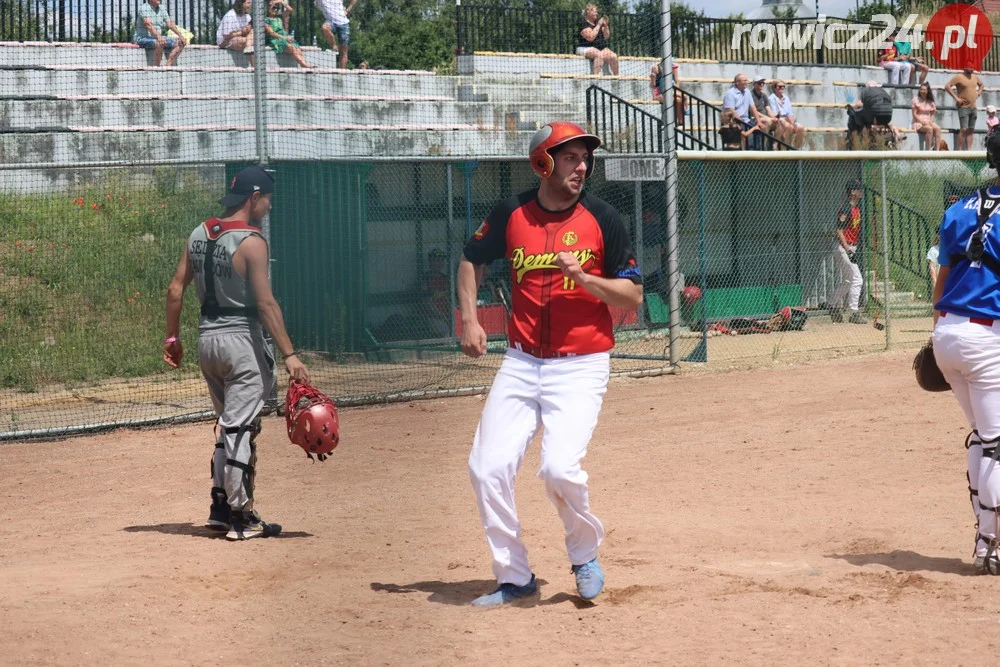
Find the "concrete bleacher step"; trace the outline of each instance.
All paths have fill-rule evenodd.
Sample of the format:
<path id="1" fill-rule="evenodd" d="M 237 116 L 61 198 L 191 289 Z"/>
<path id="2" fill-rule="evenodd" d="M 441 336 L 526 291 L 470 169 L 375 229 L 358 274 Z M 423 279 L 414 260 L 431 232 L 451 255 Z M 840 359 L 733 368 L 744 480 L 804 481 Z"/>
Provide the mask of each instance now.
<path id="1" fill-rule="evenodd" d="M 481 102 L 431 101 L 395 101 L 373 100 L 349 101 L 269 100 L 266 107 L 268 122 L 277 125 L 329 126 L 332 130 L 338 125 L 408 127 L 503 127 L 512 122 L 527 122 L 569 115 L 579 123 L 586 116 L 581 108 L 551 102 L 502 104 Z M 116 100 L 101 99 L 97 100 L 0 100 L 0 132 L 32 131 L 54 127 L 83 128 L 148 127 L 153 126 L 179 130 L 188 127 L 211 128 L 223 130 L 252 123 L 254 116 L 253 99 L 223 100 L 216 99 Z"/>
<path id="2" fill-rule="evenodd" d="M 547 99 L 560 103 L 574 101 L 562 96 L 554 95 L 550 89 L 540 86 L 507 85 L 487 84 L 460 84 L 457 88 L 457 97 L 459 101 L 501 102 L 505 103 L 520 102 L 529 103 Z"/>
<path id="3" fill-rule="evenodd" d="M 109 66 L 143 66 L 152 65 L 152 54 L 133 44 L 104 44 L 96 43 L 0 42 L 0 67 L 71 64 L 75 65 L 86 64 Z M 178 58 L 177 65 L 193 67 L 247 67 L 249 63 L 248 57 L 244 54 L 222 49 L 216 46 L 194 44 L 186 47 Z M 304 56 L 311 65 L 324 68 L 337 68 L 337 52 L 313 47 L 303 47 Z M 278 56 L 270 49 L 264 49 L 264 62 L 269 67 L 298 67 L 286 53 Z"/>
<path id="4" fill-rule="evenodd" d="M 201 69 L 180 67 L 176 68 L 146 68 L 124 69 L 96 66 L 58 68 L 35 66 L 27 69 L 0 68 L 0 92 L 8 96 L 38 97 L 55 93 L 85 96 L 105 94 L 144 94 L 168 97 L 179 94 L 217 94 L 250 95 L 254 94 L 254 78 L 251 71 L 235 68 Z M 456 79 L 452 77 L 439 77 L 423 73 L 327 70 L 275 69 L 267 72 L 267 89 L 269 93 L 282 93 L 290 95 L 348 95 L 396 98 L 412 96 L 431 96 L 456 97 Z"/>
<path id="5" fill-rule="evenodd" d="M 125 164 L 152 156 L 164 156 L 176 159 L 189 157 L 205 161 L 244 161 L 252 153 L 256 137 L 251 127 L 236 130 L 142 131 L 59 132 L 0 134 L 0 154 L 4 163 L 29 165 L 47 163 L 74 164 L 111 161 Z M 347 129 L 270 128 L 268 133 L 269 153 L 272 160 L 323 160 L 333 156 L 355 157 L 360 160 L 381 155 L 404 157 L 430 155 L 462 157 L 480 155 L 525 155 L 533 132 L 501 128 L 397 128 L 373 126 Z"/>

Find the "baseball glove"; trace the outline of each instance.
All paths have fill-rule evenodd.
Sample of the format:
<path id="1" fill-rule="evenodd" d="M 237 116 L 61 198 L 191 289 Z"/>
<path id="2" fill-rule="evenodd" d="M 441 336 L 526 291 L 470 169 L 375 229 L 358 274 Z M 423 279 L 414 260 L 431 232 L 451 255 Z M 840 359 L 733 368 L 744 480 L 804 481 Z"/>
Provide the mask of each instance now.
<path id="1" fill-rule="evenodd" d="M 936 362 L 932 344 L 928 341 L 917 353 L 914 359 L 913 367 L 918 385 L 926 391 L 935 392 L 947 391 L 951 389 L 950 385 L 945 379 Z"/>

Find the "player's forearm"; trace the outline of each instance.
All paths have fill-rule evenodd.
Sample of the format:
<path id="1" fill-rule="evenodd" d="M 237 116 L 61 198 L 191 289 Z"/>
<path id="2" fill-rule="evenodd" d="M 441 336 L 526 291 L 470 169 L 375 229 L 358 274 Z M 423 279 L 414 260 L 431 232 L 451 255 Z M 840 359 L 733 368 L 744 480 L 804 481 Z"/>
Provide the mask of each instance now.
<path id="1" fill-rule="evenodd" d="M 938 271 L 933 290 L 932 305 L 937 304 L 943 295 L 945 283 L 949 273 L 950 273 L 950 265 L 941 265 Z M 939 315 L 939 311 L 935 309 L 933 312 L 933 325 L 936 326 Z"/>
<path id="2" fill-rule="evenodd" d="M 467 323 L 478 322 L 477 309 L 477 299 L 479 287 L 482 281 L 483 273 L 483 266 L 474 264 L 463 257 L 459 265 L 457 279 L 457 290 L 462 322 Z"/>
<path id="3" fill-rule="evenodd" d="M 625 278 L 608 278 L 585 273 L 586 278 L 581 284 L 588 292 L 606 304 L 627 310 L 636 310 L 641 305 L 643 297 L 643 286 Z"/>
<path id="4" fill-rule="evenodd" d="M 261 322 L 270 334 L 277 348 L 285 358 L 294 354 L 294 348 L 285 328 L 282 311 L 276 301 L 269 301 L 271 302 L 258 303 L 258 311 Z"/>
<path id="5" fill-rule="evenodd" d="M 166 338 L 179 336 L 180 322 L 180 316 L 182 308 L 184 290 L 182 285 L 172 282 L 168 288 L 166 303 Z"/>

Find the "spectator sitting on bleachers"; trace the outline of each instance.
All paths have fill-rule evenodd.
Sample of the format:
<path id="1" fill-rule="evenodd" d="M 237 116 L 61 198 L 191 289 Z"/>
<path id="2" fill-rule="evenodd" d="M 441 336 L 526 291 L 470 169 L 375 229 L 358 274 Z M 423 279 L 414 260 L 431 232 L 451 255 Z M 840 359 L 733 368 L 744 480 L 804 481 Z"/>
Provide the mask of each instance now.
<path id="1" fill-rule="evenodd" d="M 912 54 L 912 44 L 908 41 L 894 40 L 893 45 L 896 50 L 896 56 L 897 60 L 908 63 L 911 67 L 910 75 L 906 81 L 900 81 L 913 86 L 916 75 L 919 71 L 919 83 L 922 84 L 926 79 L 930 68 L 925 64 L 923 59 Z M 892 32 L 893 39 L 897 36 L 899 32 L 898 29 Z"/>
<path id="2" fill-rule="evenodd" d="M 761 131 L 765 133 L 770 132 L 775 121 L 774 113 L 770 106 L 768 97 L 764 91 L 766 80 L 764 76 L 756 76 L 752 82 L 751 95 L 753 100 L 750 110 L 751 116 L 756 122 Z"/>
<path id="3" fill-rule="evenodd" d="M 678 74 L 679 67 L 675 62 L 672 66 L 674 89 L 675 119 L 675 123 L 678 127 L 683 128 L 684 122 L 685 106 L 682 93 L 676 88 L 680 81 Z M 651 69 L 650 78 L 650 85 L 653 91 L 653 99 L 658 102 L 662 103 L 664 98 L 663 92 L 665 85 L 664 77 L 659 64 L 654 64 Z"/>
<path id="4" fill-rule="evenodd" d="M 956 142 L 955 150 L 972 150 L 972 139 L 977 118 L 977 101 L 984 87 L 983 83 L 975 73 L 974 69 L 970 66 L 963 69 L 962 73 L 957 74 L 946 84 L 945 89 L 950 96 L 955 100 L 958 111 L 959 125 L 959 133 Z"/>
<path id="5" fill-rule="evenodd" d="M 290 56 L 303 68 L 312 68 L 313 66 L 306 61 L 302 51 L 298 44 L 288 31 L 288 25 L 289 17 L 293 10 L 285 0 L 269 0 L 268 11 L 264 26 L 268 45 L 272 47 L 277 55 L 287 51 Z"/>
<path id="6" fill-rule="evenodd" d="M 251 0 L 235 0 L 233 6 L 223 17 L 217 29 L 217 43 L 221 48 L 249 54 L 250 66 L 254 67 L 253 28 L 251 24 Z"/>
<path id="7" fill-rule="evenodd" d="M 907 60 L 900 59 L 897 49 L 895 44 L 890 44 L 887 48 L 880 52 L 877 63 L 889 72 L 889 81 L 890 85 L 908 85 L 912 67 L 911 63 Z"/>
<path id="8" fill-rule="evenodd" d="M 753 102 L 753 98 L 751 92 L 746 88 L 749 81 L 747 75 L 740 73 L 734 77 L 733 86 L 724 93 L 723 100 L 723 111 L 732 110 L 736 112 L 737 117 L 747 124 L 753 124 L 750 115 L 750 108 Z"/>
<path id="9" fill-rule="evenodd" d="M 170 16 L 167 10 L 161 7 L 161 0 L 149 0 L 139 6 L 134 41 L 137 45 L 147 50 L 153 49 L 153 66 L 160 66 L 164 50 L 171 52 L 166 65 L 173 66 L 187 43 L 181 31 Z M 168 29 L 174 32 L 178 37 L 166 37 L 165 33 Z"/>
<path id="10" fill-rule="evenodd" d="M 941 138 L 941 128 L 934 121 L 937 108 L 930 85 L 925 82 L 920 84 L 918 94 L 913 98 L 911 106 L 913 123 L 912 127 L 921 136 L 921 143 L 929 146 L 929 150 L 936 150 Z"/>
<path id="11" fill-rule="evenodd" d="M 579 40 L 576 53 L 592 61 L 592 74 L 600 75 L 606 62 L 609 66 L 613 75 L 618 75 L 619 69 L 617 54 L 608 48 L 608 41 L 610 37 L 609 19 L 605 16 L 598 19 L 598 7 L 593 4 L 588 4 L 583 11 L 583 15 L 578 32 Z"/>
<path id="12" fill-rule="evenodd" d="M 870 128 L 875 125 L 891 128 L 892 108 L 892 101 L 888 92 L 877 82 L 873 80 L 867 83 L 860 96 L 854 103 L 847 106 L 848 116 L 848 148 L 852 147 L 859 135 L 865 135 L 864 139 L 870 139 Z"/>
<path id="13" fill-rule="evenodd" d="M 722 125 L 719 130 L 720 135 L 723 143 L 723 150 L 745 150 L 745 140 L 760 129 L 756 126 L 746 129 L 738 114 L 738 112 L 732 109 L 726 109 L 722 115 Z"/>
<path id="14" fill-rule="evenodd" d="M 775 113 L 777 127 L 775 134 L 779 139 L 797 149 L 801 147 L 804 140 L 806 128 L 796 121 L 790 99 L 785 92 L 786 84 L 783 80 L 777 80 L 771 83 L 771 93 L 768 99 L 771 109 Z"/>

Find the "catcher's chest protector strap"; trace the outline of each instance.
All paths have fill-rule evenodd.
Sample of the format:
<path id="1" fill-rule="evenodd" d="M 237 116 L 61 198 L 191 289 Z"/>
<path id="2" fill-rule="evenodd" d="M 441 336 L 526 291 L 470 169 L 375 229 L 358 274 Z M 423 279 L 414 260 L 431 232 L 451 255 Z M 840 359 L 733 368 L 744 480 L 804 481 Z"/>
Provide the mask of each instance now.
<path id="1" fill-rule="evenodd" d="M 223 307 L 219 306 L 216 294 L 216 289 L 214 273 L 214 256 L 218 238 L 228 231 L 249 231 L 260 236 L 260 230 L 242 221 L 231 221 L 225 222 L 214 219 L 204 222 L 207 237 L 206 252 L 204 263 L 204 274 L 205 286 L 204 301 L 201 307 L 201 316 L 214 317 L 237 315 L 255 319 L 258 315 L 258 310 L 254 307 L 241 308 Z"/>
<path id="2" fill-rule="evenodd" d="M 978 262 L 987 267 L 996 274 L 1000 276 L 1000 260 L 985 252 L 983 237 L 984 226 L 988 220 L 1000 207 L 1000 196 L 994 196 L 989 193 L 988 188 L 983 188 L 978 191 L 977 214 L 978 225 L 970 242 L 968 250 L 964 253 L 953 254 L 949 259 L 950 266 L 954 267 L 961 262 Z"/>

